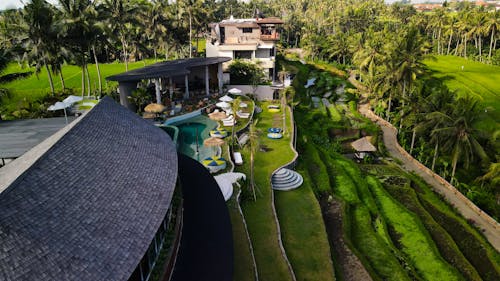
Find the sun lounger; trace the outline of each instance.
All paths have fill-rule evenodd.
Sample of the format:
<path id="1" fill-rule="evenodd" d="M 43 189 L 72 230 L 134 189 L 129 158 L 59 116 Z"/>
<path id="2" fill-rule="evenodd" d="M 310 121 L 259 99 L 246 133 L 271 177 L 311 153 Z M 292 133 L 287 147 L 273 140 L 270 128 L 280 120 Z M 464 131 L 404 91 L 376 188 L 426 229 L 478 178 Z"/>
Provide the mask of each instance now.
<path id="1" fill-rule="evenodd" d="M 249 138 L 248 134 L 243 134 L 243 136 L 242 134 L 238 140 L 239 145 L 242 146 L 246 144 L 246 143 L 249 139 Z"/>
<path id="2" fill-rule="evenodd" d="M 250 113 L 246 113 L 239 111 L 235 114 L 240 118 L 242 118 L 246 119 L 250 117 Z"/>
<path id="3" fill-rule="evenodd" d="M 240 152 L 234 152 L 233 154 L 234 160 L 236 165 L 242 165 L 243 163 L 242 157 Z"/>

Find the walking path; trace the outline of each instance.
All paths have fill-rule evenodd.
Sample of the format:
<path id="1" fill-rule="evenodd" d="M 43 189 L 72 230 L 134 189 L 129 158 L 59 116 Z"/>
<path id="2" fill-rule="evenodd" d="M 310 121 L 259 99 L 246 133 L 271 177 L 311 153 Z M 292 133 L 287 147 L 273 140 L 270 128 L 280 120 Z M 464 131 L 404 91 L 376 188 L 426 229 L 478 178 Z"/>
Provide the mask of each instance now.
<path id="1" fill-rule="evenodd" d="M 467 220 L 471 220 L 482 230 L 484 235 L 497 251 L 500 251 L 500 224 L 485 213 L 461 193 L 452 185 L 416 160 L 400 146 L 397 140 L 397 130 L 394 126 L 373 113 L 370 109 L 368 103 L 359 105 L 359 112 L 380 126 L 383 131 L 383 141 L 388 151 L 392 157 L 399 160 L 403 163 L 402 166 L 405 170 L 415 173 L 427 182 L 437 192 L 444 196 L 448 202 L 458 210 Z"/>

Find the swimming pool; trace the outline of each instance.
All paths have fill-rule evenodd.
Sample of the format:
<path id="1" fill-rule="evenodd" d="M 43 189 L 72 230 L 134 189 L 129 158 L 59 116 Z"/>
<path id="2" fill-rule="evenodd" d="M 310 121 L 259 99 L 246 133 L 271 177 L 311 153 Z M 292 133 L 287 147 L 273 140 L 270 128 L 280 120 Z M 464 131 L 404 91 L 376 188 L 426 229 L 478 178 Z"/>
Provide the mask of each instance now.
<path id="1" fill-rule="evenodd" d="M 180 152 L 198 161 L 202 161 L 204 159 L 213 155 L 216 148 L 212 147 L 205 147 L 203 144 L 203 140 L 209 137 L 209 132 L 217 127 L 218 123 L 202 115 L 198 115 L 198 116 L 172 124 L 172 126 L 176 126 L 179 130 L 178 140 L 179 146 L 179 152 Z"/>

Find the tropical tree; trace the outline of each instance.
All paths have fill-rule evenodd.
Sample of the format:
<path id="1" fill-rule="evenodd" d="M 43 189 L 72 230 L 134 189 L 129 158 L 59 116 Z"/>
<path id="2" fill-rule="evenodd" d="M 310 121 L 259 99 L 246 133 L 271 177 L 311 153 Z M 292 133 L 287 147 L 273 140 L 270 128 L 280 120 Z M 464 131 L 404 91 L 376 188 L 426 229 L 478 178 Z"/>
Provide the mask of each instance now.
<path id="1" fill-rule="evenodd" d="M 491 59 L 492 51 L 496 48 L 496 44 L 497 38 L 494 36 L 498 33 L 496 33 L 500 28 L 500 12 L 496 11 L 497 12 L 489 13 L 486 20 L 484 24 L 485 31 L 490 33 L 491 34 L 490 38 L 490 42 L 488 56 L 488 62 L 491 63 Z"/>
<path id="2" fill-rule="evenodd" d="M 250 124 L 249 129 L 249 139 L 250 161 L 250 187 L 252 191 L 253 195 L 254 201 L 256 201 L 256 195 L 255 188 L 256 190 L 255 177 L 255 171 L 254 162 L 255 154 L 259 146 L 259 137 L 258 132 L 256 127 L 258 120 L 257 118 L 255 121 Z"/>
<path id="3" fill-rule="evenodd" d="M 440 139 L 439 131 L 444 125 L 442 115 L 447 116 L 451 114 L 453 108 L 452 105 L 455 101 L 456 93 L 448 90 L 448 88 L 444 86 L 425 89 L 431 93 L 431 94 L 423 100 L 422 111 L 421 110 L 422 117 L 415 128 L 417 133 L 421 134 L 425 132 L 431 132 L 429 142 L 434 145 L 434 152 L 431 166 L 431 170 L 434 170 L 439 151 Z"/>
<path id="4" fill-rule="evenodd" d="M 132 5 L 131 2 L 123 0 L 104 0 L 103 4 L 100 7 L 101 11 L 106 19 L 106 29 L 109 37 L 116 38 L 121 44 L 122 56 L 125 63 L 125 70 L 128 71 L 128 64 L 129 58 L 131 30 L 134 25 L 140 25 L 137 19 L 137 15 L 140 14 L 141 5 Z"/>
<path id="5" fill-rule="evenodd" d="M 49 61 L 52 55 L 51 51 L 55 43 L 57 36 L 53 28 L 54 18 L 54 11 L 48 3 L 44 0 L 33 0 L 24 7 L 24 19 L 28 27 L 27 33 L 29 40 L 29 47 L 30 51 L 28 55 L 28 60 L 35 64 L 35 70 L 37 74 L 40 72 L 42 67 L 45 67 L 48 77 L 52 95 L 55 93 L 52 77 L 49 67 Z"/>
<path id="6" fill-rule="evenodd" d="M 437 112 L 429 114 L 429 119 L 434 119 L 435 124 L 440 124 L 432 130 L 431 135 L 440 138 L 443 144 L 443 149 L 450 153 L 452 162 L 452 172 L 450 180 L 453 183 L 458 162 L 461 161 L 467 169 L 472 160 L 476 157 L 486 161 L 488 158 L 483 148 L 478 140 L 480 132 L 475 126 L 477 121 L 481 118 L 484 112 L 479 106 L 479 102 L 471 97 L 467 96 L 458 99 L 449 115 L 443 112 Z"/>

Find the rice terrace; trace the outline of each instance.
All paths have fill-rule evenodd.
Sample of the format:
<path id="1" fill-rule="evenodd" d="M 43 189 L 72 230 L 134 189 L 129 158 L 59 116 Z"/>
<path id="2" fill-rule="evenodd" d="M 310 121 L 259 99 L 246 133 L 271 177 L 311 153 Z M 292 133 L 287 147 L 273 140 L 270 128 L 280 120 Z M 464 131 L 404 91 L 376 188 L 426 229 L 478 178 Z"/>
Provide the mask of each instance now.
<path id="1" fill-rule="evenodd" d="M 348 0 L 218 1 L 194 0 L 161 1 L 125 0 L 8 0 L 0 2 L 0 275 L 2 280 L 217 281 L 256 281 L 476 280 L 495 281 L 500 279 L 500 1 L 442 1 Z"/>

